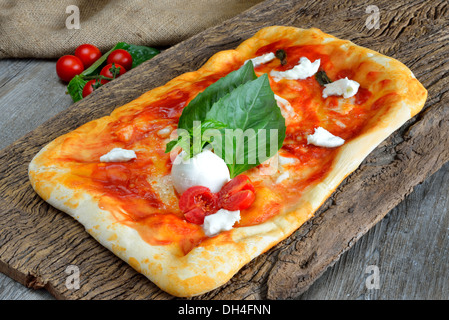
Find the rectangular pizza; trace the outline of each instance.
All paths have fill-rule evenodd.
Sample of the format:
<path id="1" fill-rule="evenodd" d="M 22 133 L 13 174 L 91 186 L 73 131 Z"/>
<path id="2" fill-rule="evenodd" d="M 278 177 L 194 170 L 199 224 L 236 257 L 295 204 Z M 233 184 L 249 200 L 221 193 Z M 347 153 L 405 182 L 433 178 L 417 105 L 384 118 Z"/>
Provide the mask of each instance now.
<path id="1" fill-rule="evenodd" d="M 317 30 L 280 26 L 271 26 L 261 30 L 234 49 L 216 53 L 198 70 L 183 74 L 116 109 L 108 116 L 88 122 L 50 142 L 29 163 L 29 178 L 34 189 L 42 199 L 80 222 L 91 236 L 163 290 L 177 297 L 191 297 L 210 291 L 224 284 L 246 264 L 290 235 L 309 219 L 347 176 L 356 169 L 367 155 L 386 138 L 423 108 L 428 93 L 406 66 L 394 59 Z"/>

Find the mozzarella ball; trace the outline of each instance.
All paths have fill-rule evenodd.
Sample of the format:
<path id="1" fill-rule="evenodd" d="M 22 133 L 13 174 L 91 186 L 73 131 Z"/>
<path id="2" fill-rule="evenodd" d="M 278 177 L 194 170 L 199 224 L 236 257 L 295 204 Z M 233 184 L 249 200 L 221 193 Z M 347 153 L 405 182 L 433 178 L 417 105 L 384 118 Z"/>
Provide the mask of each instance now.
<path id="1" fill-rule="evenodd" d="M 186 153 L 183 151 L 179 154 L 173 163 L 171 174 L 174 186 L 177 192 L 181 194 L 192 186 L 203 186 L 209 188 L 214 193 L 219 192 L 222 186 L 230 180 L 230 176 L 228 168 L 224 160 L 209 150 L 204 150 L 190 159 L 184 160 Z"/>

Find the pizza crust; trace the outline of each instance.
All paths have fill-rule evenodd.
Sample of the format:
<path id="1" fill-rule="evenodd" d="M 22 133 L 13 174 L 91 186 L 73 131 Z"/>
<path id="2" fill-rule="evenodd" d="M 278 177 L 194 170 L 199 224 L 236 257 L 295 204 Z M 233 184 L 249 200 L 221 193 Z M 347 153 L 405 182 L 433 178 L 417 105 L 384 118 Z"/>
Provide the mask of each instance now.
<path id="1" fill-rule="evenodd" d="M 70 215 L 84 226 L 89 234 L 119 257 L 145 276 L 163 290 L 175 296 L 184 297 L 199 295 L 214 289 L 224 284 L 247 263 L 289 236 L 305 222 L 312 217 L 314 213 L 348 175 L 356 169 L 367 155 L 386 138 L 423 108 L 427 95 L 426 89 L 412 76 L 411 71 L 398 61 L 352 43 L 326 34 L 317 29 L 301 29 L 290 27 L 274 26 L 262 29 L 235 49 L 220 52 L 211 57 L 206 64 L 196 71 L 183 74 L 164 85 L 150 91 L 133 101 L 113 111 L 111 115 L 90 122 L 67 134 L 56 139 L 46 146 L 34 157 L 29 166 L 29 175 L 32 186 L 43 199 L 56 208 Z M 99 207 L 98 201 L 86 192 L 69 188 L 63 184 L 51 182 L 63 179 L 71 171 L 49 160 L 63 150 L 61 146 L 67 138 L 76 138 L 87 132 L 94 132 L 119 116 L 128 113 L 133 113 L 149 101 L 156 100 L 175 87 L 187 88 L 189 83 L 201 77 L 219 72 L 227 62 L 240 63 L 253 57 L 258 48 L 267 45 L 280 38 L 294 39 L 297 44 L 324 44 L 330 47 L 341 47 L 341 62 L 347 65 L 355 61 L 365 63 L 358 72 L 359 76 L 374 68 L 387 68 L 391 83 L 381 88 L 382 92 L 395 92 L 398 96 L 384 105 L 359 136 L 340 147 L 331 170 L 322 182 L 307 189 L 299 199 L 295 206 L 288 211 L 284 211 L 258 225 L 235 228 L 202 242 L 184 256 L 172 245 L 151 245 L 144 241 L 135 229 L 117 221 L 117 216 Z M 373 91 L 378 83 L 373 83 Z"/>

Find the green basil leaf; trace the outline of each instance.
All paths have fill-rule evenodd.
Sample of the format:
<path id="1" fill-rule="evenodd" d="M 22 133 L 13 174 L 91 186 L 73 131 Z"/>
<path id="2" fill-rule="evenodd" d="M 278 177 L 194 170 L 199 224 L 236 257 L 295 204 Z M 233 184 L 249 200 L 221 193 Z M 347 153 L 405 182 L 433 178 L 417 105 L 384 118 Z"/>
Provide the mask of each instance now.
<path id="1" fill-rule="evenodd" d="M 73 101 L 76 102 L 82 99 L 83 99 L 82 92 L 84 87 L 88 81 L 89 80 L 84 80 L 81 75 L 76 75 L 69 83 L 67 87 L 67 90 L 70 95 L 71 96 Z"/>
<path id="2" fill-rule="evenodd" d="M 127 51 L 131 54 L 133 61 L 132 68 L 133 68 L 150 59 L 160 53 L 160 51 L 154 48 L 143 46 L 129 44 L 124 42 L 121 42 L 116 45 L 115 49 L 123 49 Z"/>
<path id="3" fill-rule="evenodd" d="M 196 96 L 184 109 L 178 123 L 178 129 L 190 135 L 190 142 L 186 143 L 185 139 L 179 138 L 168 143 L 166 147 L 166 152 L 172 151 L 174 147 L 179 146 L 185 151 L 189 158 L 200 151 L 207 145 L 211 145 L 217 155 L 224 159 L 228 166 L 232 178 L 245 171 L 258 165 L 276 154 L 281 147 L 285 138 L 286 130 L 285 121 L 274 97 L 267 74 L 257 77 L 252 62 L 248 62 L 239 69 L 218 80 Z M 199 136 L 200 140 L 194 138 Z"/>
<path id="4" fill-rule="evenodd" d="M 282 66 L 283 65 L 287 64 L 287 55 L 285 51 L 285 50 L 282 49 L 278 49 L 275 53 L 276 59 L 277 57 L 280 61 Z"/>
<path id="5" fill-rule="evenodd" d="M 180 142 L 180 138 L 176 139 L 178 140 L 173 140 L 169 141 L 166 145 L 166 148 L 165 153 L 168 153 L 172 151 Z"/>
<path id="6" fill-rule="evenodd" d="M 322 71 L 318 71 L 315 75 L 315 77 L 318 83 L 322 86 L 323 86 L 332 82 L 329 78 L 325 72 L 326 71 L 320 70 Z"/>
<path id="7" fill-rule="evenodd" d="M 209 130 L 217 130 L 226 128 L 226 125 L 218 121 L 214 120 L 204 120 L 203 122 L 195 121 L 192 128 L 188 130 L 189 137 L 189 141 L 185 141 L 182 136 L 178 137 L 178 138 L 167 143 L 165 153 L 171 152 L 175 147 L 180 146 L 187 154 L 187 158 L 193 157 L 196 154 L 201 152 L 206 145 L 212 142 L 212 137 L 208 137 L 204 134 Z M 195 144 L 195 142 L 200 142 L 200 144 Z M 200 129 L 197 125 L 201 125 Z M 197 136 L 194 138 L 195 134 Z"/>
<path id="8" fill-rule="evenodd" d="M 187 129 L 192 128 L 194 120 L 202 121 L 206 119 L 206 116 L 213 104 L 220 100 L 221 98 L 235 89 L 239 86 L 249 81 L 257 79 L 254 69 L 252 61 L 250 61 L 240 68 L 230 73 L 209 86 L 204 91 L 200 93 L 184 108 L 178 123 L 179 128 Z"/>
<path id="9" fill-rule="evenodd" d="M 210 144 L 213 146 L 214 142 L 215 143 L 222 140 L 215 141 L 216 135 L 212 135 L 209 133 L 218 133 L 220 140 L 224 131 L 222 130 L 228 127 L 227 125 L 219 121 L 212 119 L 206 119 L 208 120 L 203 120 L 201 123 L 201 139 L 202 143 L 201 146 L 201 150 L 198 151 L 201 152 L 206 145 Z"/>
<path id="10" fill-rule="evenodd" d="M 228 127 L 223 123 L 214 119 L 207 119 L 201 122 L 201 129 L 203 134 L 205 130 L 212 129 L 220 129 Z"/>
<path id="11" fill-rule="evenodd" d="M 258 165 L 276 154 L 281 147 L 285 138 L 286 130 L 285 120 L 280 111 L 269 83 L 268 75 L 265 74 L 255 80 L 243 84 L 232 91 L 214 104 L 207 114 L 206 120 L 215 120 L 225 124 L 230 129 L 225 129 L 224 138 L 221 142 L 221 146 L 213 142 L 214 152 L 225 160 L 230 171 L 231 178 L 249 169 Z"/>

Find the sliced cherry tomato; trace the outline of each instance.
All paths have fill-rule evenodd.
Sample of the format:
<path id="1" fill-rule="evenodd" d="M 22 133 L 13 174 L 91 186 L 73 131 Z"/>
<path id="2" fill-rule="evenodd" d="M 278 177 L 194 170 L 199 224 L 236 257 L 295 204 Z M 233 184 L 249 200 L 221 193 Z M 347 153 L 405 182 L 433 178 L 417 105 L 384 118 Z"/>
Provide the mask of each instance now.
<path id="1" fill-rule="evenodd" d="M 202 209 L 206 212 L 212 212 L 217 210 L 217 195 L 211 192 L 209 188 L 202 186 L 195 186 L 186 190 L 181 196 L 179 202 L 179 206 L 182 212 L 186 212 L 196 207 L 200 207 Z"/>
<path id="2" fill-rule="evenodd" d="M 101 84 L 102 83 L 98 80 L 94 79 L 87 82 L 86 84 L 83 88 L 82 93 L 83 98 L 90 94 L 98 88 Z"/>
<path id="3" fill-rule="evenodd" d="M 193 223 L 198 225 L 202 225 L 204 223 L 204 219 L 206 215 L 206 214 L 201 208 L 197 207 L 187 212 L 183 215 L 188 222 Z"/>
<path id="4" fill-rule="evenodd" d="M 126 70 L 130 70 L 132 67 L 133 60 L 131 54 L 127 51 L 123 49 L 117 49 L 112 52 L 109 55 L 107 59 L 107 63 L 110 64 L 115 63 L 120 65 L 123 66 Z"/>
<path id="5" fill-rule="evenodd" d="M 255 190 L 253 185 L 251 181 L 248 176 L 242 174 L 237 176 L 225 184 L 222 188 L 218 193 L 218 203 L 219 207 L 232 211 L 238 210 L 242 210 L 248 208 L 254 202 L 255 198 Z"/>
<path id="6" fill-rule="evenodd" d="M 217 200 L 217 194 L 211 192 L 209 188 L 201 186 L 195 186 L 186 190 L 181 196 L 179 202 L 179 207 L 185 215 L 186 220 L 193 223 L 202 224 L 205 216 L 214 213 L 218 211 Z M 196 223 L 199 221 L 201 223 Z"/>
<path id="7" fill-rule="evenodd" d="M 99 59 L 102 55 L 99 49 L 95 46 L 91 44 L 82 44 L 75 49 L 75 56 L 79 58 L 82 62 L 85 68 L 87 68 L 91 66 L 95 61 Z"/>
<path id="8" fill-rule="evenodd" d="M 56 67 L 56 72 L 59 78 L 63 81 L 68 82 L 75 76 L 83 72 L 84 70 L 84 66 L 82 62 L 78 57 L 71 55 L 64 55 L 57 60 Z"/>
<path id="9" fill-rule="evenodd" d="M 253 191 L 247 190 L 243 190 L 233 194 L 226 198 L 226 200 L 222 201 L 222 207 L 227 210 L 231 211 L 242 210 L 250 207 L 255 200 L 255 194 Z"/>
<path id="10" fill-rule="evenodd" d="M 102 69 L 100 73 L 100 75 L 110 78 L 114 78 L 114 73 L 116 78 L 123 74 L 127 71 L 124 67 L 119 64 L 115 63 L 111 63 L 113 64 L 108 64 L 104 67 Z M 108 80 L 101 80 L 101 83 L 104 84 L 108 82 Z"/>

